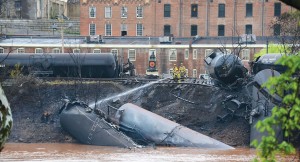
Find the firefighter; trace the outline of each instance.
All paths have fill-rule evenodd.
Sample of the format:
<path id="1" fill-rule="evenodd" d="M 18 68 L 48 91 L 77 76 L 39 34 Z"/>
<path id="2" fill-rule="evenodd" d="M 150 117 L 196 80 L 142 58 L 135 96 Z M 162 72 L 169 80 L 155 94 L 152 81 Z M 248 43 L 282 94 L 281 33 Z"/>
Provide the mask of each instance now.
<path id="1" fill-rule="evenodd" d="M 178 67 L 177 67 L 175 63 L 173 68 L 173 72 L 172 76 L 173 74 L 173 79 L 176 80 L 177 80 L 181 77 L 178 75 L 180 75 Z"/>
<path id="2" fill-rule="evenodd" d="M 184 79 L 186 76 L 186 69 L 184 65 L 183 64 L 182 62 L 179 68 L 179 72 L 180 72 L 181 79 Z"/>

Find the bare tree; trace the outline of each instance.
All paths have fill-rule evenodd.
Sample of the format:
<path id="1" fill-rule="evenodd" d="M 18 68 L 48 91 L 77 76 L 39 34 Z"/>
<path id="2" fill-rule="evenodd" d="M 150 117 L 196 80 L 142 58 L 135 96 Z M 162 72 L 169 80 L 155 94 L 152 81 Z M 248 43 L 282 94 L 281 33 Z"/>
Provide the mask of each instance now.
<path id="1" fill-rule="evenodd" d="M 297 9 L 300 10 L 300 2 L 297 0 L 279 0 L 282 2 Z"/>
<path id="2" fill-rule="evenodd" d="M 295 11 L 297 12 L 288 13 L 284 13 L 279 17 L 274 20 L 271 24 L 271 29 L 273 29 L 274 33 L 282 44 L 283 44 L 284 50 L 282 53 L 286 53 L 290 52 L 291 53 L 295 53 L 299 51 L 300 49 L 299 45 L 300 43 L 300 29 L 299 25 L 300 19 L 300 11 Z M 289 51 L 287 51 L 287 49 L 291 50 Z M 286 48 L 284 47 L 288 47 L 289 48 Z"/>

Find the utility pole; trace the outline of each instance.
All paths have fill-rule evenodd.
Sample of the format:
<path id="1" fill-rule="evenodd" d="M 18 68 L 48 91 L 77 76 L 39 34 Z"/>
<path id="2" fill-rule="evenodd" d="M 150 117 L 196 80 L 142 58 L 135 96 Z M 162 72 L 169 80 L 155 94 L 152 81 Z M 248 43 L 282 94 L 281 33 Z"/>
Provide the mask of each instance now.
<path id="1" fill-rule="evenodd" d="M 64 53 L 64 32 L 63 25 L 64 19 L 62 15 L 61 14 L 58 18 L 58 20 L 61 24 L 61 37 L 62 49 L 62 53 Z"/>
<path id="2" fill-rule="evenodd" d="M 47 15 L 49 21 L 50 18 L 50 0 L 47 0 Z"/>
<path id="3" fill-rule="evenodd" d="M 62 53 L 64 53 L 64 29 L 66 29 L 62 26 L 65 24 L 63 24 L 65 20 L 69 20 L 70 19 L 62 14 L 61 13 L 58 17 L 58 20 L 61 24 L 61 35 L 62 49 Z M 67 28 L 70 28 L 72 25 L 70 22 Z"/>

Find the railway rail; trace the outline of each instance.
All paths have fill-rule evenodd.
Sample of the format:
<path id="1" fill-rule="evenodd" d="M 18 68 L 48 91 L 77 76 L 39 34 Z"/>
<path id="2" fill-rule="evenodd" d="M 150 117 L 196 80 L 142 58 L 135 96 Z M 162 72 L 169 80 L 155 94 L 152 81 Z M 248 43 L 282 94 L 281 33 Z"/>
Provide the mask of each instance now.
<path id="1" fill-rule="evenodd" d="M 71 81 L 78 82 L 117 82 L 122 83 L 126 85 L 144 84 L 152 82 L 156 82 L 153 84 L 159 84 L 178 85 L 182 85 L 186 84 L 191 85 L 195 85 L 212 86 L 212 84 L 208 84 L 205 80 L 192 78 L 188 78 L 178 81 L 174 81 L 174 80 L 170 78 L 162 79 L 152 79 L 135 77 L 125 78 L 87 78 L 59 77 L 36 77 L 36 79 L 39 79 L 44 82 L 53 82 L 57 81 L 64 82 L 73 82 Z M 4 86 L 11 86 L 15 83 L 15 79 L 9 78 L 6 79 L 5 78 L 1 84 Z"/>

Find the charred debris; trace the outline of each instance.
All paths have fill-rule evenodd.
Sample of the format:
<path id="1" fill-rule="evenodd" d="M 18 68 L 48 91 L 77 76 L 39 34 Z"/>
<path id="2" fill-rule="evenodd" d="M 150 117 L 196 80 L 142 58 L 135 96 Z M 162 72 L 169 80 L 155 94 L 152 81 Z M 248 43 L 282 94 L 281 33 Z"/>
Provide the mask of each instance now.
<path id="1" fill-rule="evenodd" d="M 128 103 L 123 105 L 118 108 L 112 106 L 107 103 L 97 108 L 88 105 L 79 101 L 69 101 L 60 109 L 60 118 L 61 126 L 76 139 L 85 144 L 112 146 L 131 147 L 143 145 L 161 145 L 174 146 L 195 147 L 219 149 L 232 149 L 232 147 L 167 119 L 144 109 L 136 105 Z M 244 118 L 250 125 L 250 140 L 258 139 L 263 135 L 254 128 L 257 121 L 269 116 L 274 105 L 281 101 L 280 97 L 270 95 L 268 91 L 261 86 L 270 77 L 278 75 L 285 70 L 283 67 L 274 64 L 282 56 L 279 54 L 267 54 L 251 64 L 253 76 L 248 71 L 243 65 L 239 57 L 231 54 L 225 54 L 221 52 L 214 52 L 204 59 L 206 68 L 214 84 L 208 86 L 213 86 L 217 87 L 221 90 L 231 92 L 226 96 L 221 100 L 214 101 L 223 107 L 223 113 L 217 116 L 217 121 L 222 122 L 230 121 L 235 118 Z M 178 93 L 172 93 L 173 96 L 181 100 L 190 104 L 200 103 L 202 101 L 191 101 L 180 96 L 181 91 L 179 87 Z M 280 138 L 281 131 L 280 128 L 276 131 Z M 101 110 L 107 109 L 106 113 Z M 199 84 L 206 87 L 207 85 Z"/>

